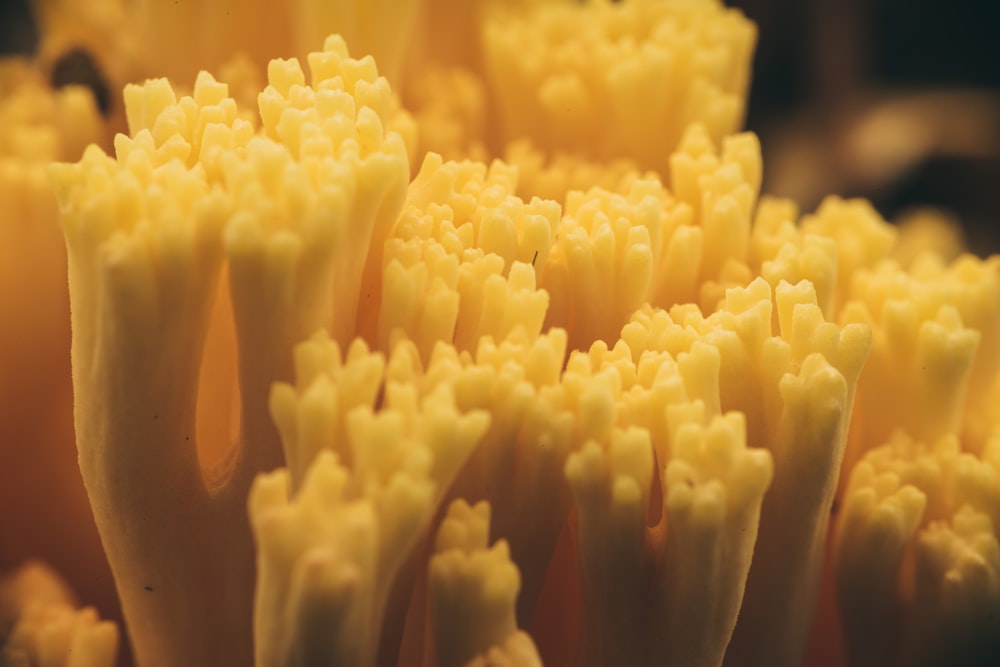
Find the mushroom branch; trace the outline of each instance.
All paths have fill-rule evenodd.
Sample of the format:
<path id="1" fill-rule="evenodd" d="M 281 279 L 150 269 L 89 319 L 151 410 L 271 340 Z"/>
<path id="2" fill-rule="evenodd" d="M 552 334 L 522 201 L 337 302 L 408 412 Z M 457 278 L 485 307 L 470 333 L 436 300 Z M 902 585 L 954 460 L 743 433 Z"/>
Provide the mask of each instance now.
<path id="1" fill-rule="evenodd" d="M 531 637 L 517 628 L 515 606 L 520 580 L 517 566 L 511 561 L 509 548 L 503 540 L 489 547 L 487 543 L 490 529 L 490 505 L 485 501 L 470 507 L 464 500 L 456 500 L 450 506 L 437 534 L 435 552 L 430 561 L 430 602 L 437 654 L 437 664 L 446 667 L 466 665 L 480 666 L 501 664 L 516 667 L 541 666 L 541 661 Z"/>
<path id="2" fill-rule="evenodd" d="M 811 621 L 800 613 L 812 605 L 820 571 L 828 509 L 836 487 L 854 388 L 871 339 L 866 326 L 824 323 L 812 285 L 780 283 L 775 291 L 760 277 L 747 287 L 730 289 L 721 308 L 706 318 L 693 306 L 639 310 L 612 351 L 596 342 L 588 355 L 572 354 L 566 372 L 590 377 L 585 413 L 591 430 L 586 444 L 569 458 L 566 468 L 579 511 L 580 557 L 587 614 L 586 655 L 599 665 L 625 654 L 636 665 L 663 655 L 687 664 L 755 663 L 760 655 L 770 664 L 792 664 L 801 650 Z M 757 633 L 783 639 L 772 646 L 757 644 Z M 772 308 L 777 309 L 778 331 L 772 331 Z"/>
<path id="3" fill-rule="evenodd" d="M 484 410 L 460 411 L 456 404 L 456 376 L 440 371 L 450 360 L 436 357 L 422 370 L 414 345 L 398 342 L 387 365 L 356 341 L 343 364 L 336 344 L 321 334 L 297 348 L 296 386 L 276 384 L 272 394 L 272 409 L 291 468 L 259 477 L 250 495 L 250 513 L 258 546 L 258 569 L 255 604 L 256 665 L 319 664 L 373 664 L 381 647 L 399 641 L 399 637 L 380 638 L 384 618 L 404 617 L 410 595 L 403 596 L 402 609 L 387 609 L 391 586 L 429 524 L 443 494 L 487 428 L 490 418 Z M 398 584 L 407 592 L 413 581 Z"/>
<path id="4" fill-rule="evenodd" d="M 732 135 L 716 144 L 701 124 L 690 125 L 676 151 L 670 157 L 670 189 L 656 175 L 640 176 L 633 174 L 611 189 L 596 187 L 567 194 L 564 210 L 541 284 L 553 298 L 545 323 L 569 329 L 571 349 L 585 349 L 598 339 L 612 346 L 631 314 L 646 302 L 665 309 L 680 303 L 695 303 L 712 312 L 728 287 L 743 286 L 753 277 L 748 268 L 753 214 L 759 192 L 762 167 L 759 142 L 752 134 Z"/>
<path id="5" fill-rule="evenodd" d="M 571 154 L 575 159 L 593 162 L 625 158 L 642 169 L 654 169 L 664 175 L 688 125 L 704 123 L 715 142 L 740 129 L 749 82 L 749 66 L 756 39 L 756 27 L 740 13 L 715 2 L 665 2 L 638 0 L 624 3 L 588 2 L 583 9 L 570 2 L 538 2 L 518 11 L 499 2 L 487 16 L 482 33 L 485 77 L 497 109 L 499 144 L 525 138 L 545 154 Z"/>
<path id="6" fill-rule="evenodd" d="M 574 441 L 574 417 L 579 405 L 560 383 L 567 346 L 567 331 L 556 328 L 542 331 L 550 296 L 536 284 L 549 258 L 560 211 L 558 204 L 536 198 L 526 203 L 516 195 L 518 171 L 503 163 L 444 162 L 430 153 L 410 187 L 407 203 L 386 247 L 379 341 L 391 341 L 403 331 L 418 343 L 423 358 L 451 360 L 435 367 L 456 374 L 456 396 L 463 409 L 480 409 L 494 415 L 487 430 L 450 491 L 449 498 L 491 503 L 493 536 L 505 539 L 524 579 L 517 605 L 519 622 L 530 625 L 571 503 L 561 466 Z"/>
<path id="7" fill-rule="evenodd" d="M 997 529 L 1000 524 L 1000 466 L 995 409 L 997 368 L 995 335 L 1000 309 L 1000 285 L 996 262 L 962 255 L 949 264 L 925 253 L 905 269 L 890 258 L 856 275 L 851 294 L 857 299 L 844 308 L 843 318 L 870 323 L 875 333 L 872 358 L 858 387 L 858 413 L 848 454 L 856 463 L 843 491 L 844 508 L 836 524 L 832 574 L 849 656 L 858 665 L 896 663 L 925 665 L 958 659 L 963 664 L 986 664 L 1000 652 L 1000 552 Z"/>
<path id="8" fill-rule="evenodd" d="M 0 627 L 10 627 L 4 646 L 0 648 L 0 663 L 7 665 L 44 665 L 54 667 L 114 667 L 121 635 L 115 623 L 100 619 L 94 607 L 78 608 L 78 603 L 69 587 L 51 568 L 40 562 L 32 561 L 0 580 Z"/>
<path id="9" fill-rule="evenodd" d="M 726 664 L 758 664 L 759 659 L 774 664 L 793 664 L 801 653 L 812 621 L 802 610 L 814 609 L 826 542 L 828 521 L 846 444 L 856 385 L 871 344 L 871 332 L 866 325 L 825 323 L 812 285 L 805 281 L 793 286 L 781 282 L 774 290 L 774 308 L 778 323 L 778 336 L 771 333 L 772 310 L 766 307 L 764 279 L 756 279 L 744 293 L 734 290 L 727 294 L 727 307 L 718 312 L 725 320 L 727 311 L 739 313 L 729 326 L 739 332 L 724 343 L 722 372 L 728 381 L 722 384 L 723 405 L 741 409 L 748 419 L 748 442 L 761 442 L 775 458 L 775 480 L 764 501 L 757 544 L 739 622 L 726 657 Z M 781 637 L 779 642 L 765 641 L 764 636 Z"/>
<path id="10" fill-rule="evenodd" d="M 311 86 L 295 61 L 272 61 L 268 86 L 260 95 L 260 130 L 241 116 L 225 85 L 202 73 L 191 96 L 178 99 L 165 79 L 125 88 L 130 134 L 116 137 L 114 158 L 91 146 L 78 164 L 52 167 L 69 254 L 76 429 L 81 471 L 116 581 L 137 657 L 146 665 L 251 663 L 250 614 L 254 578 L 253 553 L 244 500 L 255 474 L 281 465 L 280 441 L 267 412 L 271 382 L 291 376 L 291 346 L 322 326 L 347 339 L 353 337 L 360 283 L 369 261 L 378 266 L 381 242 L 400 208 L 408 179 L 407 151 L 400 135 L 388 130 L 391 101 L 387 82 L 377 76 L 373 60 L 351 61 L 341 38 L 330 38 L 323 51 L 310 56 Z M 195 422 L 200 363 L 221 272 L 226 272 L 232 311 L 238 355 L 239 436 L 218 466 L 204 470 L 199 462 Z"/>

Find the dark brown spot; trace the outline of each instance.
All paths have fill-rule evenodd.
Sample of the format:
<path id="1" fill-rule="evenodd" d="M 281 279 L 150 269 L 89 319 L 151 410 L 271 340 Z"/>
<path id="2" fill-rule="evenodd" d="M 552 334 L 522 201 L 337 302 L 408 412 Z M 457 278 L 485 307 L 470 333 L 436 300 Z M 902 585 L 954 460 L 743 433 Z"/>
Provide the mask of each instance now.
<path id="1" fill-rule="evenodd" d="M 70 85 L 81 85 L 89 89 L 93 95 L 97 106 L 101 113 L 106 116 L 109 112 L 111 104 L 111 96 L 110 89 L 95 60 L 88 52 L 78 46 L 67 51 L 54 64 L 51 75 L 51 86 L 57 89 Z"/>

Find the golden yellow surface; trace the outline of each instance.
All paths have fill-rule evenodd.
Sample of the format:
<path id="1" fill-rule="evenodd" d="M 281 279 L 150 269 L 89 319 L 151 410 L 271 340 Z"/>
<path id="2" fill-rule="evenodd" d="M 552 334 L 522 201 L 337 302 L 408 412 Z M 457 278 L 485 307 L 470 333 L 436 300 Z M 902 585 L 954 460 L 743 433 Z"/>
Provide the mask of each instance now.
<path id="1" fill-rule="evenodd" d="M 966 255 L 947 226 L 927 217 L 897 231 L 867 202 L 830 196 L 812 213 L 763 192 L 760 141 L 742 127 L 756 27 L 716 0 L 389 2 L 50 2 L 38 3 L 43 48 L 35 60 L 3 64 L 0 80 L 0 565 L 38 556 L 52 562 L 89 603 L 118 623 L 139 665 L 631 665 L 968 664 L 1000 654 L 999 261 Z M 29 586 L 10 578 L 5 599 L 42 601 L 0 608 L 1 663 L 115 665 L 116 630 L 46 580 Z M 84 88 L 50 89 L 43 77 L 68 44 L 87 48 L 119 97 L 102 117 Z"/>

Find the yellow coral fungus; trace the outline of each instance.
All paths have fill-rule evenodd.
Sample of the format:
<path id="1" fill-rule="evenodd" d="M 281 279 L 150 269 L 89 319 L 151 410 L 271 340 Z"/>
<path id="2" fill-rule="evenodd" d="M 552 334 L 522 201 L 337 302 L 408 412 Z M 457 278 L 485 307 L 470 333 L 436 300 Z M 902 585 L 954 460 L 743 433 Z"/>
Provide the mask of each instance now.
<path id="1" fill-rule="evenodd" d="M 0 663 L 7 665 L 43 665 L 55 667 L 74 667 L 81 664 L 90 667 L 115 667 L 120 632 L 114 623 L 100 619 L 94 607 L 77 609 L 73 594 L 59 577 L 45 565 L 35 562 L 30 562 L 0 581 L 0 629 L 6 637 L 5 644 L 0 650 Z"/>
<path id="2" fill-rule="evenodd" d="M 311 59 L 314 87 L 307 87 L 295 61 L 273 61 L 260 103 L 261 133 L 239 117 L 225 86 L 201 74 L 190 97 L 177 99 L 165 79 L 125 89 L 126 111 L 134 138 L 118 135 L 115 159 L 92 147 L 78 164 L 53 168 L 67 238 L 73 317 L 77 439 L 83 476 L 118 585 L 139 660 L 151 665 L 249 660 L 249 605 L 253 589 L 253 566 L 244 499 L 255 474 L 272 468 L 282 459 L 275 430 L 266 414 L 270 384 L 291 369 L 291 346 L 322 325 L 346 340 L 353 335 L 361 278 L 370 262 L 376 266 L 381 252 L 358 252 L 358 248 L 377 247 L 400 207 L 408 175 L 407 153 L 400 135 L 384 130 L 392 104 L 371 60 L 349 60 L 342 40 L 334 38 Z M 196 453 L 195 409 L 201 352 L 217 281 L 226 265 L 239 348 L 240 442 L 221 470 L 201 472 Z M 193 614 L 187 601 L 200 591 L 216 602 Z M 246 610 L 235 615 L 224 611 L 234 604 Z M 154 475 L 163 485 L 142 483 Z"/>
<path id="3" fill-rule="evenodd" d="M 579 5 L 563 2 L 539 3 L 527 11 L 495 11 L 485 23 L 483 34 L 486 78 L 498 110 L 500 141 L 527 138 L 546 151 L 574 153 L 604 160 L 626 156 L 642 167 L 665 172 L 670 155 L 678 145 L 685 127 L 694 122 L 704 123 L 717 141 L 740 126 L 749 79 L 748 65 L 756 37 L 755 27 L 740 14 L 715 2 L 657 1 L 643 0 L 618 4 L 600 0 Z"/>
<path id="4" fill-rule="evenodd" d="M 84 609 L 49 575 L 0 583 L 1 659 L 17 664 L 115 664 L 119 632 L 141 666 L 442 665 L 800 665 L 811 634 L 822 634 L 850 665 L 994 664 L 1000 652 L 1000 384 L 998 259 L 976 259 L 918 230 L 899 233 L 866 201 L 832 196 L 804 216 L 793 202 L 764 194 L 760 141 L 741 128 L 756 28 L 717 0 L 521 0 L 247 3 L 90 0 L 69 13 L 65 2 L 45 3 L 43 51 L 34 62 L 0 70 L 0 220 L 3 329 L 0 377 L 0 490 L 18 499 L 32 481 L 67 480 L 77 462 L 122 607 L 121 629 Z M 155 77 L 126 85 L 102 118 L 83 89 L 53 93 L 41 81 L 76 32 L 116 92 L 138 70 Z M 68 254 L 76 462 L 59 416 L 70 369 L 37 365 L 66 335 L 65 278 L 54 201 Z M 0 558 L 22 557 L 31 538 L 24 521 L 60 526 L 49 510 L 4 521 Z M 22 438 L 56 454 L 51 464 L 8 445 Z M 93 570 L 57 562 L 76 585 Z M 86 546 L 85 522 L 66 540 Z M 35 295 L 16 290 L 38 272 Z M 99 146 L 116 129 L 112 155 Z"/>

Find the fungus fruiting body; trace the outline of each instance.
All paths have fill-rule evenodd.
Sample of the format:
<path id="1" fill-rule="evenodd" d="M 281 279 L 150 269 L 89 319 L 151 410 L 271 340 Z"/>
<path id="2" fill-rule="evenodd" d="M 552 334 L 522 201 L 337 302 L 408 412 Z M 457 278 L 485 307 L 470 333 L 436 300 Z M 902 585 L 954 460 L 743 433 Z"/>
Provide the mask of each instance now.
<path id="1" fill-rule="evenodd" d="M 799 665 L 814 634 L 828 632 L 850 665 L 985 664 L 1000 654 L 1000 423 L 995 342 L 1000 317 L 997 259 L 942 258 L 912 231 L 898 231 L 865 202 L 829 197 L 813 214 L 762 193 L 762 150 L 755 135 L 741 131 L 755 27 L 716 0 L 514 1 L 367 3 L 94 3 L 80 12 L 152 32 L 141 68 L 158 77 L 131 83 L 125 66 L 106 72 L 124 92 L 103 120 L 81 90 L 21 92 L 4 97 L 0 111 L 23 122 L 25 99 L 36 101 L 62 149 L 45 153 L 48 182 L 21 142 L 2 134 L 3 232 L 52 253 L 38 261 L 58 270 L 63 255 L 49 237 L 24 240 L 28 222 L 58 224 L 64 234 L 72 330 L 73 421 L 79 470 L 122 608 L 122 631 L 139 665 L 726 665 Z M 0 583 L 6 660 L 19 665 L 114 665 L 120 631 L 74 601 L 54 574 L 28 572 Z M 38 341 L 11 327 L 19 355 L 59 343 L 57 325 L 24 317 Z M 98 63 L 143 47 L 93 28 Z M 67 37 L 68 25 L 52 20 L 50 46 Z M 7 263 L 16 281 L 41 268 Z M 230 40 L 213 28 L 236 27 Z"/>

